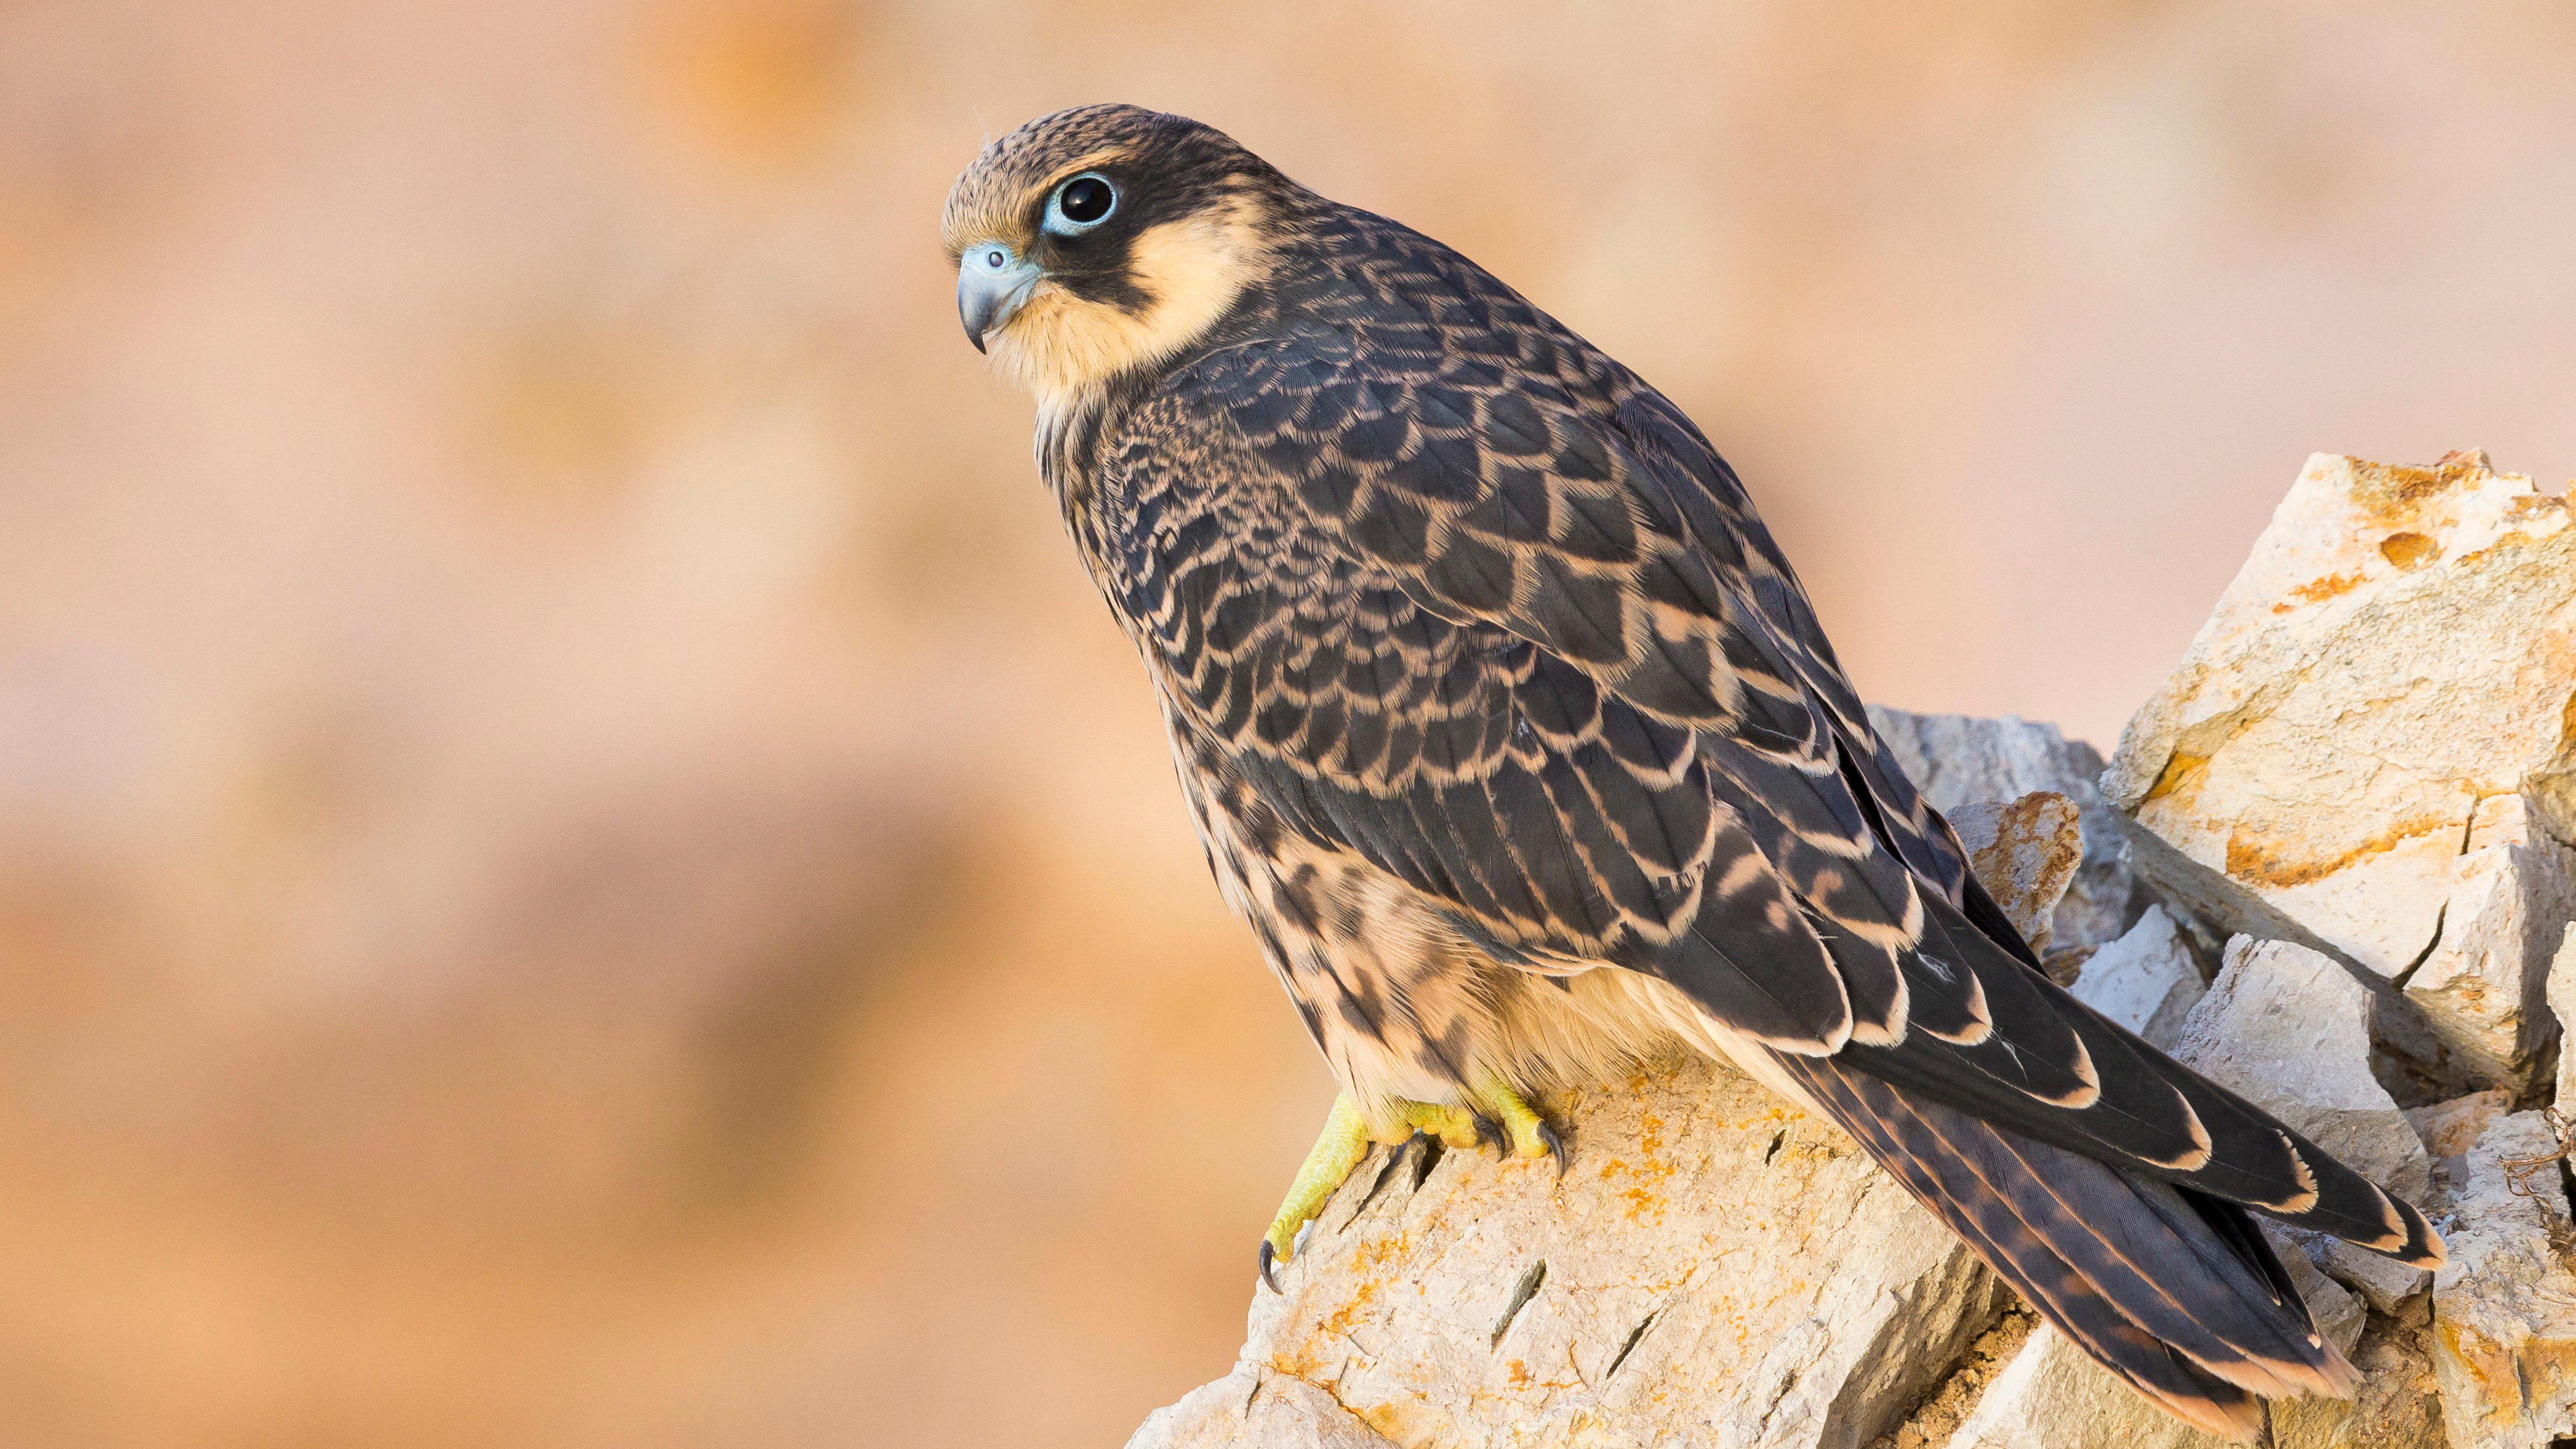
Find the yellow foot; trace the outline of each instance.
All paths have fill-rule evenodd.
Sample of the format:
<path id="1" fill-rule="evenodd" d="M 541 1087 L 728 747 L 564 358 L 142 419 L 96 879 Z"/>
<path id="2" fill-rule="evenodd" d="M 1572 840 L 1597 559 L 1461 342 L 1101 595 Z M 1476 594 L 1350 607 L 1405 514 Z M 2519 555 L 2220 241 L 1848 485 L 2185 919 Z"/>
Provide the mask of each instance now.
<path id="1" fill-rule="evenodd" d="M 1497 1131 L 1499 1148 L 1505 1156 L 1528 1158 L 1553 1156 L 1561 1178 L 1569 1163 L 1569 1152 L 1561 1135 L 1507 1084 L 1496 1078 L 1487 1078 L 1477 1092 L 1478 1105 L 1484 1110 L 1478 1121 L 1489 1121 Z"/>
<path id="2" fill-rule="evenodd" d="M 1568 1161 L 1562 1137 L 1506 1085 L 1491 1078 L 1476 1092 L 1476 1107 L 1406 1101 L 1394 1104 L 1388 1119 L 1372 1125 L 1346 1094 L 1338 1094 L 1328 1118 L 1263 1238 L 1258 1256 L 1263 1282 L 1276 1291 L 1275 1264 L 1291 1259 L 1298 1230 L 1317 1216 L 1375 1143 L 1402 1144 L 1419 1135 L 1451 1148 L 1467 1149 L 1492 1139 L 1505 1157 L 1555 1156 L 1560 1177 Z"/>

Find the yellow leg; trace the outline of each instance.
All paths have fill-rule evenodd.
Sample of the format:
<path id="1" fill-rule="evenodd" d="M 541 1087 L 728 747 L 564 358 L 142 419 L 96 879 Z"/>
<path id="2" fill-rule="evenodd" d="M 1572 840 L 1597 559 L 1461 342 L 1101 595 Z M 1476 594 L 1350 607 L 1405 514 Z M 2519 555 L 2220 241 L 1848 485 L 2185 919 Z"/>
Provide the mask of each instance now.
<path id="1" fill-rule="evenodd" d="M 1333 1193 L 1364 1157 L 1375 1138 L 1348 1094 L 1337 1094 L 1327 1121 L 1297 1174 L 1262 1240 L 1258 1258 L 1263 1282 L 1277 1292 L 1273 1264 L 1291 1258 L 1298 1229 L 1319 1215 Z"/>
<path id="2" fill-rule="evenodd" d="M 1292 1257 L 1296 1233 L 1319 1214 L 1334 1193 L 1365 1156 L 1373 1143 L 1402 1144 L 1417 1135 L 1433 1138 L 1452 1148 L 1473 1149 L 1484 1136 L 1483 1119 L 1470 1107 L 1407 1101 L 1394 1103 L 1390 1117 L 1374 1124 L 1367 1120 L 1347 1094 L 1340 1094 L 1261 1243 L 1260 1260 L 1263 1279 L 1275 1289 L 1273 1266 Z"/>
<path id="3" fill-rule="evenodd" d="M 1567 1162 L 1562 1138 L 1511 1088 L 1498 1079 L 1488 1079 L 1476 1094 L 1476 1107 L 1407 1101 L 1396 1103 L 1388 1120 L 1371 1124 L 1347 1094 L 1338 1094 L 1326 1121 L 1262 1240 L 1259 1257 L 1262 1280 L 1276 1291 L 1274 1265 L 1291 1259 L 1298 1230 L 1317 1216 L 1375 1143 L 1400 1144 L 1417 1135 L 1433 1138 L 1450 1148 L 1471 1149 L 1491 1133 L 1505 1156 L 1529 1158 L 1555 1154 L 1561 1175 Z"/>

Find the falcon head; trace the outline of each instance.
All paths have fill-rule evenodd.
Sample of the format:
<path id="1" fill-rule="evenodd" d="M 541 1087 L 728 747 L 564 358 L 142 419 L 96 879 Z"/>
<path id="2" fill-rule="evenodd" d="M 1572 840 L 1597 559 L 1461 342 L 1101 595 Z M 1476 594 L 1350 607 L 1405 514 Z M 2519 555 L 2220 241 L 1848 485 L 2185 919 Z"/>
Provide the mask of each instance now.
<path id="1" fill-rule="evenodd" d="M 1166 360 L 1206 331 L 1263 269 L 1280 203 L 1294 189 L 1276 171 L 1220 132 L 1192 120 L 1124 104 L 1077 107 L 1040 118 L 989 145 L 954 183 L 945 204 L 942 227 L 947 254 L 958 267 L 959 314 L 970 340 L 1049 407 Z"/>

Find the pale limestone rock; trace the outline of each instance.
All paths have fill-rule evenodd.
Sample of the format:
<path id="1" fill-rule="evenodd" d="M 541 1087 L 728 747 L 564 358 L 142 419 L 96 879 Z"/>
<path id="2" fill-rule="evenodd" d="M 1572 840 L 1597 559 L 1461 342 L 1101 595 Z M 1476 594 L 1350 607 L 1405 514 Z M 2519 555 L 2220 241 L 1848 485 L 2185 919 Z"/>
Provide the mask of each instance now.
<path id="1" fill-rule="evenodd" d="M 2100 792 L 2101 757 L 2089 743 L 2067 740 L 2055 726 L 2007 716 L 1998 719 L 1914 713 L 1871 704 L 1869 719 L 1930 803 L 1956 824 L 1960 812 L 1972 806 L 1998 804 L 2043 791 L 2064 795 L 2077 806 L 2084 854 L 2074 879 L 2052 915 L 2049 937 L 2052 953 L 2085 953 L 2123 934 L 2151 899 L 2122 859 L 2122 816 L 2108 805 Z"/>
<path id="2" fill-rule="evenodd" d="M 2077 806 L 2063 794 L 2038 790 L 2005 804 L 1978 803 L 1965 806 L 1947 816 L 1971 856 L 1971 869 L 2033 950 L 2046 953 L 2051 943 L 2054 912 L 2078 871 L 2083 853 Z"/>
<path id="3" fill-rule="evenodd" d="M 2359 1294 L 2372 1311 L 2385 1314 L 2401 1312 L 2410 1301 L 2431 1287 L 2432 1273 L 2325 1234 L 2282 1228 L 2282 1237 L 2303 1247 L 2314 1265 L 2335 1281 Z"/>
<path id="4" fill-rule="evenodd" d="M 1128 1443 L 1128 1449 L 1390 1449 L 1389 1442 L 1340 1405 L 1326 1389 L 1293 1377 L 1267 1372 L 1258 1365 L 1243 1361 L 1228 1376 L 1201 1386 L 1175 1403 L 1152 1413 Z"/>
<path id="5" fill-rule="evenodd" d="M 2540 1449 L 2576 1429 L 2576 1274 L 2570 1273 L 2568 1254 L 2576 1239 L 2555 1165 L 2542 1168 L 2530 1197 L 2511 1192 L 2503 1160 L 2552 1152 L 2558 1144 L 2540 1112 L 2528 1112 L 2496 1118 L 2469 1153 L 2469 1181 L 2457 1204 L 2457 1223 L 2447 1233 L 2449 1260 L 2435 1282 L 2432 1359 L 2452 1444 L 2508 1449 Z"/>
<path id="6" fill-rule="evenodd" d="M 2068 1342 L 2054 1327 L 2043 1323 L 1993 1382 L 1949 1442 L 1948 1449 L 2066 1449 L 2073 1445 L 2116 1446 L 2120 1449 L 2234 1449 L 2228 1441 L 2206 1434 L 2155 1408 Z"/>
<path id="7" fill-rule="evenodd" d="M 2549 972 L 2546 993 L 2548 1001 L 2562 1028 L 2562 1041 L 2556 1076 L 2554 1099 L 2563 1112 L 2576 1111 L 2576 1051 L 2567 1044 L 2576 1040 L 2569 1032 L 2576 1029 L 2576 923 L 2571 923 L 2563 934 Z"/>
<path id="8" fill-rule="evenodd" d="M 2160 906 L 2151 906 L 2130 931 L 2090 956 L 2070 990 L 2090 1007 L 2158 1047 L 2171 1050 L 2191 1009 L 2207 992 L 2194 959 L 2172 918 Z"/>
<path id="9" fill-rule="evenodd" d="M 2488 1123 L 2512 1106 L 2512 1095 L 2500 1089 L 2490 1089 L 2407 1110 L 2406 1114 L 2436 1164 L 2437 1202 L 2445 1202 L 2467 1182 L 2466 1155 Z"/>
<path id="10" fill-rule="evenodd" d="M 2026 1303 L 2015 1297 L 1994 1324 L 1979 1336 L 1934 1392 L 1908 1414 L 1904 1422 L 1874 1440 L 1868 1449 L 1928 1449 L 1947 1445 L 1996 1377 L 2007 1367 L 2041 1321 Z"/>
<path id="11" fill-rule="evenodd" d="M 2172 1050 L 2176 1058 L 2266 1109 L 2372 1180 L 2418 1204 L 2430 1199 L 2431 1158 L 2409 1120 L 2368 1068 L 2372 993 L 2325 956 L 2288 942 L 2257 942 L 2240 936 L 2228 945 L 2225 967 L 2200 1004 L 2192 1010 Z M 2364 1295 L 2376 1311 L 2390 1312 L 2429 1283 L 2426 1272 L 2323 1234 L 2291 1233 L 2326 1273 Z"/>
<path id="12" fill-rule="evenodd" d="M 2395 994 L 2387 982 L 2276 906 L 2222 873 L 2193 859 L 2131 817 L 2114 810 L 2112 818 L 2120 824 L 2122 863 L 2190 932 L 2205 954 L 2215 957 L 2231 937 L 2242 935 L 2258 939 L 2291 941 L 2343 963 L 2367 984 L 2377 984 Z"/>
<path id="13" fill-rule="evenodd" d="M 2171 678 L 2131 721 L 2103 783 L 2106 796 L 2190 859 L 2236 882 L 2369 970 L 2393 979 L 2433 943 L 2457 855 L 2478 800 L 2496 794 L 2529 793 L 2559 837 L 2576 839 L 2576 766 L 2562 722 L 2576 687 L 2576 535 L 2565 501 L 2536 492 L 2527 478 L 2490 473 L 2482 455 L 2455 455 L 2436 468 L 2402 468 L 2319 454 L 2311 460 Z"/>
<path id="14" fill-rule="evenodd" d="M 2499 1089 L 2488 1089 L 2406 1111 L 2407 1118 L 2433 1158 L 2463 1158 L 2495 1117 L 2512 1105 L 2512 1095 Z"/>
<path id="15" fill-rule="evenodd" d="M 2238 937 L 2229 943 L 2223 968 L 2203 1000 L 2189 1014 L 2172 1055 L 2270 1112 L 2367 1177 L 2413 1202 L 2425 1201 L 2431 1185 L 2429 1156 L 2402 1111 L 2369 1069 L 2371 993 L 2335 962 L 2295 944 Z"/>
<path id="16" fill-rule="evenodd" d="M 2456 1087 L 2472 1084 L 2454 1079 L 2444 1068 L 2451 1056 L 2418 1003 L 2404 993 L 2396 979 L 2378 974 L 2271 903 L 2224 874 L 2186 856 L 2178 848 L 2128 816 L 2112 812 L 2124 832 L 2123 858 L 2139 880 L 2156 894 L 2203 949 L 2214 954 L 2232 937 L 2290 942 L 2337 962 L 2373 993 L 2373 1039 L 2391 1049 L 2429 1082 Z"/>
<path id="17" fill-rule="evenodd" d="M 1573 1131 L 1574 1162 L 1561 1182 L 1545 1165 L 1452 1151 L 1415 1186 L 1422 1148 L 1364 1163 L 1280 1273 L 1283 1294 L 1256 1293 L 1233 1397 L 1249 1392 L 1247 1373 L 1330 1388 L 1337 1405 L 1395 1444 L 1505 1443 L 1664 1442 L 1737 1446 L 1856 1446 L 1897 1420 L 1994 1316 L 2001 1291 L 1981 1263 L 1841 1135 L 1728 1069 L 1694 1065 L 1546 1104 Z M 1204 1411 L 1225 1423 L 1147 1442 L 1170 1449 L 1236 1442 L 1226 1394 L 1209 1394 Z"/>
<path id="18" fill-rule="evenodd" d="M 2576 911 L 2576 854 L 2536 827 L 2527 800 L 2515 794 L 2481 801 L 2470 826 L 2465 853 L 2451 861 L 2451 884 L 2436 945 L 2404 983 L 2407 996 L 2418 1003 L 2448 1052 L 2453 1073 L 2520 1092 L 2532 1085 L 2559 1027 L 2545 1000 L 2550 961 Z"/>

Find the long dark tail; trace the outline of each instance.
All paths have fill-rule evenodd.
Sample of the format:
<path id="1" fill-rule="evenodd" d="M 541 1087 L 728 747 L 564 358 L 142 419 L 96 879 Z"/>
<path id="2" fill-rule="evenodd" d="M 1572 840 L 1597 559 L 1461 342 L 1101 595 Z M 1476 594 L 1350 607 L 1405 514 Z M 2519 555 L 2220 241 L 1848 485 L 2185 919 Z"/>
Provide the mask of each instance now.
<path id="1" fill-rule="evenodd" d="M 2185 1187 L 2132 1173 L 2009 1132 L 1826 1058 L 1778 1055 L 1780 1064 L 1824 1110 L 2072 1342 L 2155 1403 L 2199 1428 L 2241 1442 L 2253 1442 L 2264 1425 L 2259 1397 L 2350 1393 L 2361 1376 L 2319 1333 L 2273 1252 L 2243 1207 Z"/>

